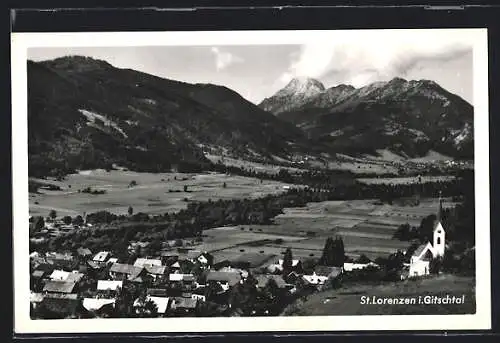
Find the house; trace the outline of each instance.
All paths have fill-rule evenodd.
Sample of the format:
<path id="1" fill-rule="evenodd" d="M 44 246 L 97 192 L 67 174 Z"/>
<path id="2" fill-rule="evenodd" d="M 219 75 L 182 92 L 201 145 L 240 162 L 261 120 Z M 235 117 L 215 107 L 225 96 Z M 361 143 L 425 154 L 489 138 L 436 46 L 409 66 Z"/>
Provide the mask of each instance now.
<path id="1" fill-rule="evenodd" d="M 44 318 L 47 319 L 54 319 L 77 318 L 85 318 L 87 313 L 85 309 L 82 305 L 82 301 L 79 299 L 77 294 L 48 294 L 44 296 L 43 301 L 39 304 L 38 308 L 43 308 Z"/>
<path id="2" fill-rule="evenodd" d="M 61 270 L 54 270 L 50 276 L 49 277 L 50 280 L 57 281 L 65 281 L 70 273 L 70 272 L 65 271 Z"/>
<path id="3" fill-rule="evenodd" d="M 161 288 L 148 288 L 146 291 L 146 295 L 151 296 L 162 297 L 166 297 L 168 293 L 167 289 Z"/>
<path id="4" fill-rule="evenodd" d="M 175 289 L 179 291 L 186 290 L 190 290 L 194 288 L 195 288 L 195 283 L 196 279 L 194 275 L 193 274 L 189 274 L 171 273 L 168 278 L 169 284 L 172 290 Z"/>
<path id="5" fill-rule="evenodd" d="M 208 283 L 212 282 L 216 282 L 220 284 L 225 291 L 229 290 L 229 288 L 234 286 L 242 281 L 242 275 L 238 272 L 231 272 L 215 271 L 209 270 L 206 276 L 206 282 Z"/>
<path id="6" fill-rule="evenodd" d="M 270 273 L 275 273 L 282 272 L 283 270 L 283 264 L 284 260 L 283 259 L 279 259 L 277 263 L 274 263 L 268 266 L 267 269 Z M 300 272 L 302 268 L 302 264 L 300 260 L 296 259 L 292 259 L 292 271 L 296 271 Z"/>
<path id="7" fill-rule="evenodd" d="M 146 295 L 145 301 L 148 302 L 150 301 L 154 303 L 156 308 L 156 312 L 161 315 L 164 315 L 167 311 L 169 309 L 170 299 L 169 297 L 147 296 Z M 136 313 L 139 313 L 142 300 L 139 298 L 135 300 L 133 305 L 136 310 Z"/>
<path id="8" fill-rule="evenodd" d="M 214 256 L 206 252 L 201 253 L 196 259 L 198 262 L 204 266 L 211 266 L 214 262 Z"/>
<path id="9" fill-rule="evenodd" d="M 171 312 L 176 313 L 174 314 L 180 315 L 184 314 L 185 315 L 195 313 L 198 305 L 198 299 L 179 297 L 174 297 L 172 302 L 171 305 Z"/>
<path id="10" fill-rule="evenodd" d="M 97 283 L 97 291 L 105 291 L 105 292 L 109 291 L 116 292 L 123 288 L 123 281 L 109 280 L 98 280 Z"/>
<path id="11" fill-rule="evenodd" d="M 338 278 L 342 273 L 342 267 L 318 266 L 316 266 L 312 274 L 307 274 L 302 276 L 302 279 L 308 284 L 316 286 L 320 286 L 325 284 L 327 280 L 332 279 Z"/>
<path id="12" fill-rule="evenodd" d="M 442 201 L 440 198 L 439 205 L 438 215 L 434 225 L 433 234 L 433 242 L 428 242 L 417 247 L 410 259 L 410 263 L 406 265 L 409 267 L 408 273 L 408 277 L 416 277 L 430 274 L 430 262 L 436 258 L 441 258 L 444 256 L 446 247 L 445 235 L 445 231 L 441 223 Z"/>
<path id="13" fill-rule="evenodd" d="M 74 282 L 58 281 L 54 281 L 50 280 L 45 283 L 45 284 L 43 288 L 43 292 L 50 293 L 65 293 L 65 294 L 74 292 L 77 284 Z"/>
<path id="14" fill-rule="evenodd" d="M 158 266 L 162 266 L 162 261 L 159 259 L 138 258 L 137 258 L 134 263 L 134 266 L 143 267 L 147 266 L 148 265 Z"/>
<path id="15" fill-rule="evenodd" d="M 196 299 L 196 300 L 204 302 L 205 300 L 206 302 L 206 296 L 201 294 L 192 293 L 191 296 L 192 299 Z"/>
<path id="16" fill-rule="evenodd" d="M 379 268 L 379 265 L 373 262 L 365 263 L 359 263 L 345 262 L 343 266 L 344 271 L 347 272 L 355 270 L 360 270 L 369 267 Z"/>
<path id="17" fill-rule="evenodd" d="M 111 312 L 114 310 L 116 302 L 116 298 L 84 298 L 82 304 L 83 306 L 87 311 L 102 315 L 105 312 Z"/>
<path id="18" fill-rule="evenodd" d="M 96 263 L 101 264 L 105 264 L 111 256 L 111 253 L 108 251 L 100 251 L 94 256 L 92 260 Z"/>
<path id="19" fill-rule="evenodd" d="M 47 253 L 45 259 L 47 263 L 51 264 L 54 268 L 65 269 L 74 269 L 74 267 L 76 267 L 77 262 L 73 256 L 71 254 L 67 253 L 58 253 L 50 252 L 52 253 Z"/>
<path id="20" fill-rule="evenodd" d="M 110 266 L 109 273 L 112 278 L 116 280 L 126 280 L 133 281 L 135 280 L 140 282 L 140 278 L 146 274 L 145 268 L 131 265 L 127 264 L 115 263 Z"/>
<path id="21" fill-rule="evenodd" d="M 257 284 L 256 287 L 262 289 L 266 287 L 269 281 L 270 280 L 274 280 L 278 288 L 284 289 L 286 288 L 290 288 L 290 289 L 294 287 L 293 285 L 289 284 L 284 280 L 282 276 L 278 275 L 258 274 L 260 275 L 256 275 Z"/>
<path id="22" fill-rule="evenodd" d="M 33 309 L 36 309 L 44 299 L 44 295 L 42 293 L 30 292 L 30 303 Z"/>

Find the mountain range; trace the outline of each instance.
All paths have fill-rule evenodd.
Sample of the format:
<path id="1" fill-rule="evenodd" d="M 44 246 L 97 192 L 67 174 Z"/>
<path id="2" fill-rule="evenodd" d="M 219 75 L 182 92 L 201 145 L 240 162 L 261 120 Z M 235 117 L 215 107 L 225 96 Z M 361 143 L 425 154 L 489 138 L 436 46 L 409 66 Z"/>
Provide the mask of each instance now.
<path id="1" fill-rule="evenodd" d="M 447 91 L 435 82 L 430 80 L 407 80 L 396 78 L 386 82 L 377 82 L 358 88 L 343 84 L 328 88 L 317 80 L 306 78 L 296 78 L 274 95 L 263 100 L 259 105 L 262 109 L 272 112 L 279 118 L 290 122 L 305 131 L 308 135 L 337 152 L 356 154 L 363 153 L 371 154 L 378 149 L 386 149 L 405 157 L 415 157 L 425 155 L 430 149 L 452 157 L 469 158 L 473 156 L 473 106 L 460 97 Z"/>
<path id="2" fill-rule="evenodd" d="M 117 165 L 140 171 L 165 171 L 175 167 L 179 169 L 196 170 L 210 164 L 207 154 L 224 154 L 248 160 L 274 161 L 307 155 L 318 156 L 322 153 L 376 153 L 376 149 L 388 149 L 405 156 L 423 155 L 431 149 L 457 157 L 472 157 L 472 131 L 473 107 L 461 98 L 448 92 L 432 81 L 408 81 L 400 79 L 376 83 L 360 88 L 344 85 L 328 88 L 317 80 L 306 78 L 294 79 L 284 88 L 257 106 L 227 87 L 210 84 L 193 84 L 166 79 L 129 69 L 119 69 L 104 61 L 82 56 L 67 56 L 51 60 L 38 62 L 28 61 L 28 130 L 29 174 L 35 176 L 63 174 L 79 169 L 108 168 Z"/>
<path id="3" fill-rule="evenodd" d="M 211 84 L 190 84 L 161 78 L 133 70 L 115 68 L 107 62 L 80 56 L 69 56 L 41 62 L 28 61 L 28 102 L 29 168 L 31 174 L 53 174 L 57 171 L 65 172 L 76 169 L 109 168 L 114 164 L 137 170 L 150 171 L 170 170 L 171 166 L 201 167 L 210 163 L 205 156 L 206 153 L 224 153 L 246 159 L 258 158 L 271 160 L 274 156 L 285 158 L 296 151 L 308 151 L 310 145 L 303 131 L 287 121 L 282 120 L 256 106 L 228 88 Z"/>

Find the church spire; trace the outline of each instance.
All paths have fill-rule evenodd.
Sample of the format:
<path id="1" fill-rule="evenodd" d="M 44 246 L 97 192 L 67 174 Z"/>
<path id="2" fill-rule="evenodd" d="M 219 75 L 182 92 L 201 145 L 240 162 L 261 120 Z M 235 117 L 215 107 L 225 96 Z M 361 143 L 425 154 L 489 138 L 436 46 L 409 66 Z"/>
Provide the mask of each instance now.
<path id="1" fill-rule="evenodd" d="M 440 222 L 441 222 L 442 216 L 442 202 L 441 191 L 439 191 L 439 206 L 437 216 L 437 221 Z"/>

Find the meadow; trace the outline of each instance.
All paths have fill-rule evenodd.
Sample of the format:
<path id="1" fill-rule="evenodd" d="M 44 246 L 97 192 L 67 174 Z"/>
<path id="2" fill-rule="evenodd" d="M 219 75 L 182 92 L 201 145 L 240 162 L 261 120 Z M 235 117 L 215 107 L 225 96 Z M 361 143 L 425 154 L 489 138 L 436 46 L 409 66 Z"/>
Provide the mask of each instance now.
<path id="1" fill-rule="evenodd" d="M 177 211 L 187 207 L 187 201 L 203 201 L 223 199 L 234 199 L 257 198 L 272 194 L 284 192 L 283 188 L 286 184 L 275 181 L 260 180 L 253 178 L 215 173 L 199 174 L 173 173 L 141 173 L 125 171 L 112 170 L 108 172 L 104 170 L 92 170 L 69 175 L 62 181 L 33 179 L 42 182 L 49 182 L 60 187 L 58 191 L 39 190 L 38 194 L 30 193 L 30 215 L 47 215 L 51 209 L 56 210 L 58 215 L 75 215 L 105 210 L 117 214 L 126 214 L 129 206 L 132 206 L 135 213 L 140 212 L 151 214 L 160 214 Z M 105 194 L 90 194 L 80 192 L 87 187 L 96 190 L 105 190 Z M 138 185 L 128 187 L 133 180 Z M 183 190 L 187 186 L 187 193 Z"/>
<path id="2" fill-rule="evenodd" d="M 399 225 L 407 223 L 413 226 L 418 226 L 424 216 L 437 213 L 438 199 L 422 199 L 418 206 L 404 206 L 381 204 L 374 200 L 334 201 L 328 201 L 317 203 L 310 203 L 304 208 L 286 208 L 285 213 L 277 216 L 272 225 L 251 225 L 216 228 L 204 231 L 204 240 L 196 249 L 212 252 L 217 259 L 232 258 L 245 253 L 269 254 L 276 255 L 276 259 L 281 258 L 287 247 L 291 248 L 294 257 L 303 258 L 317 258 L 321 257 L 326 239 L 338 234 L 343 238 L 346 254 L 356 260 L 362 253 L 372 259 L 379 257 L 386 257 L 399 249 L 404 250 L 410 246 L 408 242 L 392 238 Z M 449 199 L 444 206 L 451 206 Z"/>
<path id="3" fill-rule="evenodd" d="M 410 243 L 392 238 L 399 225 L 408 223 L 412 226 L 418 226 L 423 218 L 438 211 L 438 199 L 424 198 L 415 206 L 394 203 L 390 205 L 373 199 L 308 203 L 305 207 L 285 208 L 284 213 L 275 217 L 273 223 L 266 225 L 251 225 L 215 228 L 203 231 L 203 241 L 193 248 L 203 251 L 213 252 L 217 259 L 232 258 L 245 253 L 268 254 L 280 258 L 288 246 L 292 250 L 293 256 L 303 258 L 320 258 L 326 239 L 338 235 L 342 236 L 347 255 L 355 259 L 363 254 L 372 259 L 386 256 L 400 249 L 405 250 Z M 266 195 L 284 192 L 284 183 L 239 176 L 213 173 L 199 174 L 167 173 L 158 174 L 117 171 L 94 170 L 70 175 L 63 181 L 43 180 L 60 186 L 61 190 L 53 191 L 41 190 L 36 194 L 30 194 L 30 215 L 47 215 L 51 209 L 56 209 L 58 216 L 88 213 L 104 210 L 118 214 L 126 214 L 129 206 L 133 207 L 135 213 L 161 214 L 186 208 L 188 201 L 203 201 L 225 199 L 259 198 Z M 80 192 L 87 187 L 97 190 L 106 190 L 105 194 L 96 195 Z M 447 199 L 445 207 L 453 204 Z M 130 186 L 134 180 L 136 185 Z"/>

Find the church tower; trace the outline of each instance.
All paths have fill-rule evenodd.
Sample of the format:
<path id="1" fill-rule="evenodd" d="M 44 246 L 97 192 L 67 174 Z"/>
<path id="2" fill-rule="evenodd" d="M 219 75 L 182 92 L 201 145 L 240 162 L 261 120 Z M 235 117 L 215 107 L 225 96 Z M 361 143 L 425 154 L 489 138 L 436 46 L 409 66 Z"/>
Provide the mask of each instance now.
<path id="1" fill-rule="evenodd" d="M 440 257 L 444 256 L 445 250 L 445 231 L 441 223 L 442 207 L 442 200 L 440 196 L 439 201 L 439 208 L 437 216 L 436 224 L 434 228 L 433 235 L 433 253 L 434 257 L 436 257 L 440 256 Z"/>

